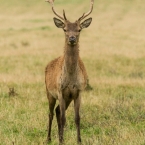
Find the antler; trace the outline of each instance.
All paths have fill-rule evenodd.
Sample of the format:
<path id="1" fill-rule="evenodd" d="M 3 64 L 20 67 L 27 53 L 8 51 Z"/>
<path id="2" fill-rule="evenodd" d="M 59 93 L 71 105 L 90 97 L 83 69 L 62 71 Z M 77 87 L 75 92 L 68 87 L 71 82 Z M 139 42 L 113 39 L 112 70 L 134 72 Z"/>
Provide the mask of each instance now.
<path id="1" fill-rule="evenodd" d="M 89 15 L 90 15 L 93 9 L 94 0 L 91 0 L 91 4 L 90 9 L 87 13 L 83 13 L 83 15 L 77 20 L 79 21 L 83 20 L 85 18 Z"/>
<path id="2" fill-rule="evenodd" d="M 45 1 L 50 3 L 52 8 L 52 10 L 56 16 L 57 16 L 61 19 L 63 20 L 67 20 L 65 15 L 65 11 L 63 9 L 63 14 L 64 18 L 57 13 L 54 9 L 54 0 L 45 0 Z"/>

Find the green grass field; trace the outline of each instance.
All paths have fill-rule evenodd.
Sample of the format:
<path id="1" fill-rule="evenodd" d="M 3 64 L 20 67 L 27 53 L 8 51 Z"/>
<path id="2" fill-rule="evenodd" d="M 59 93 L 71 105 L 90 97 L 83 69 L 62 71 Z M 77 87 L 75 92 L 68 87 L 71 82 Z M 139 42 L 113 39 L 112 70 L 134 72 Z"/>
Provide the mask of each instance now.
<path id="1" fill-rule="evenodd" d="M 145 7 L 145 1 L 141 0 L 95 0 L 94 9 L 91 15 L 93 21 L 89 28 L 82 31 L 80 38 L 80 55 L 85 64 L 93 90 L 82 93 L 81 114 L 81 133 L 83 145 L 145 145 Z M 14 0 L 8 1 L 0 0 L 0 145 L 43 145 L 46 139 L 47 133 L 48 111 L 48 103 L 45 90 L 44 75 L 44 71 L 45 67 L 49 61 L 63 54 L 64 40 L 64 35 L 62 30 L 55 27 L 53 20 L 54 15 L 51 10 L 50 5 L 42 0 L 28 0 L 22 1 Z M 74 21 L 80 17 L 83 12 L 87 12 L 89 8 L 89 0 L 55 0 L 55 7 L 60 14 L 64 8 L 67 16 L 70 21 Z M 65 141 L 66 145 L 76 145 L 76 130 L 74 120 L 73 102 L 67 111 L 67 124 L 65 128 Z M 58 140 L 56 119 L 54 116 L 52 131 L 52 140 L 51 145 L 58 145 Z M 14 88 L 17 94 L 16 96 L 9 96 L 9 88 Z"/>

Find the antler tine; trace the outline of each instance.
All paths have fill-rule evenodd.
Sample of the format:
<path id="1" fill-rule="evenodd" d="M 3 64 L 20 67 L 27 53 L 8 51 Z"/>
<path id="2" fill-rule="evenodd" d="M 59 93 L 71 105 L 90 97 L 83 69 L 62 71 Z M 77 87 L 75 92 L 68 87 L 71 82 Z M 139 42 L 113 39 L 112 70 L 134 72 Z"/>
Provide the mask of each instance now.
<path id="1" fill-rule="evenodd" d="M 45 2 L 49 2 L 51 4 L 52 10 L 56 16 L 57 16 L 61 19 L 64 20 L 64 18 L 59 15 L 54 9 L 54 0 L 45 0 Z"/>
<path id="2" fill-rule="evenodd" d="M 63 11 L 63 15 L 65 20 L 67 20 L 64 9 Z"/>
<path id="3" fill-rule="evenodd" d="M 77 20 L 80 21 L 81 21 L 82 17 L 83 18 L 85 14 L 84 12 L 83 15 Z"/>
<path id="4" fill-rule="evenodd" d="M 93 9 L 94 0 L 91 0 L 91 4 L 90 9 L 88 12 L 83 14 L 78 20 L 79 21 L 83 20 L 85 18 L 89 15 L 90 15 Z"/>

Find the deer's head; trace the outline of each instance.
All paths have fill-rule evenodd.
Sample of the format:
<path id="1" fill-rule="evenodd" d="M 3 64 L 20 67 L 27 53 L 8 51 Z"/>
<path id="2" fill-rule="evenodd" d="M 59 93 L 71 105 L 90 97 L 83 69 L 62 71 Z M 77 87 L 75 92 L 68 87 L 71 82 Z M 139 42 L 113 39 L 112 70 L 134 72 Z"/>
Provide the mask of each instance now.
<path id="1" fill-rule="evenodd" d="M 91 0 L 91 7 L 89 11 L 90 12 L 85 13 L 77 20 L 73 23 L 71 22 L 66 18 L 65 12 L 63 9 L 63 17 L 58 14 L 54 9 L 53 0 L 47 0 L 47 2 L 49 2 L 51 4 L 52 8 L 53 11 L 56 16 L 60 18 L 60 19 L 54 17 L 54 21 L 55 25 L 59 28 L 62 28 L 64 30 L 66 42 L 69 45 L 76 45 L 78 43 L 79 39 L 79 35 L 82 29 L 85 28 L 86 28 L 91 24 L 92 18 L 89 18 L 82 22 L 81 21 L 85 18 L 92 12 L 93 8 L 93 4 L 94 0 Z"/>

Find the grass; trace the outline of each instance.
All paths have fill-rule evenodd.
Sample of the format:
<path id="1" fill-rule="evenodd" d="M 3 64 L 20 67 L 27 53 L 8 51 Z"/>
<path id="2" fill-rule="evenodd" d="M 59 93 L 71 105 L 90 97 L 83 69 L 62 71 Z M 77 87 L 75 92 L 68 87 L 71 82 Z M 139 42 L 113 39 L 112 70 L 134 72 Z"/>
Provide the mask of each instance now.
<path id="1" fill-rule="evenodd" d="M 83 145 L 145 145 L 145 138 L 145 75 L 145 21 L 144 16 L 145 12 L 144 8 L 145 2 L 138 0 L 119 1 L 111 0 L 96 0 L 92 15 L 93 21 L 89 28 L 81 32 L 80 45 L 80 54 L 85 64 L 93 90 L 82 94 L 81 113 L 81 132 Z M 9 1 L 0 0 L 0 21 L 1 25 L 0 30 L 0 116 L 0 145 L 9 145 L 13 144 L 18 145 L 41 145 L 45 142 L 47 133 L 48 111 L 48 104 L 46 96 L 44 78 L 44 69 L 48 62 L 63 53 L 64 39 L 64 35 L 61 29 L 57 29 L 53 22 L 54 15 L 51 10 L 50 6 L 46 3 L 42 1 L 34 0 L 19 1 L 15 0 Z M 57 11 L 60 12 L 65 9 L 67 17 L 72 21 L 76 20 L 84 12 L 88 10 L 89 1 L 82 1 L 72 0 L 68 2 L 67 0 L 57 0 L 55 4 Z M 76 145 L 76 130 L 74 122 L 74 117 L 73 104 L 71 104 L 67 111 L 67 124 L 65 128 L 65 139 L 66 145 Z M 54 118 L 52 132 L 52 140 L 51 145 L 56 145 L 58 142 L 56 118 Z M 9 88 L 14 88 L 17 94 L 16 96 L 9 96 Z"/>

